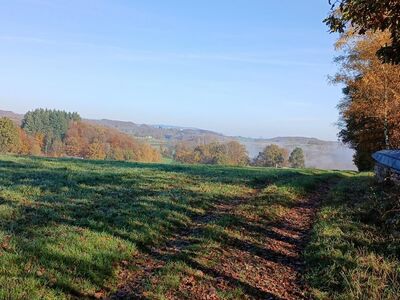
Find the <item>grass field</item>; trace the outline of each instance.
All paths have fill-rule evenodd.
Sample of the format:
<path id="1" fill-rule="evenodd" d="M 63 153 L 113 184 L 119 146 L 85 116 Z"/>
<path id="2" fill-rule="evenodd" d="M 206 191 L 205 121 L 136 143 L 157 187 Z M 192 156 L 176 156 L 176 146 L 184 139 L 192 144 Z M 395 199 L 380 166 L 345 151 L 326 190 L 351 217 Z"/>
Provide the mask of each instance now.
<path id="1" fill-rule="evenodd" d="M 357 174 L 356 176 L 346 177 L 336 186 L 322 204 L 314 229 L 311 241 L 305 253 L 308 270 L 307 278 L 311 287 L 315 299 L 400 299 L 400 188 L 393 186 L 377 186 L 369 174 Z"/>
<path id="2" fill-rule="evenodd" d="M 150 299 L 192 299 L 201 294 L 215 295 L 215 299 L 265 298 L 285 294 L 284 286 L 268 292 L 263 285 L 270 279 L 270 285 L 279 285 L 279 281 L 264 276 L 266 271 L 259 267 L 263 264 L 286 271 L 293 269 L 291 254 L 297 244 L 273 231 L 288 214 L 302 210 L 299 200 L 314 194 L 322 186 L 335 186 L 323 202 L 311 240 L 306 252 L 308 284 L 314 296 L 322 298 L 331 296 L 344 298 L 357 294 L 357 289 L 369 287 L 373 296 L 382 291 L 389 297 L 398 293 L 399 264 L 394 255 L 399 249 L 392 239 L 379 236 L 377 227 L 361 224 L 357 213 L 365 209 L 361 204 L 348 203 L 349 187 L 354 187 L 354 197 L 360 199 L 370 193 L 368 176 L 356 176 L 352 173 L 309 170 L 219 167 L 215 166 L 190 166 L 167 164 L 151 164 L 63 159 L 25 158 L 0 155 L 0 299 L 55 299 L 115 297 L 122 298 L 139 290 L 142 297 Z M 264 247 L 265 242 L 272 244 L 285 245 L 278 249 Z M 365 277 L 368 273 L 375 276 L 369 282 Z M 348 211 L 349 205 L 356 208 L 354 214 Z M 376 280 L 384 272 L 384 282 Z M 384 249 L 389 243 L 393 248 Z M 288 253 L 278 252 L 287 248 Z M 359 237 L 359 245 L 353 241 Z M 374 242 L 367 242 L 371 236 Z"/>

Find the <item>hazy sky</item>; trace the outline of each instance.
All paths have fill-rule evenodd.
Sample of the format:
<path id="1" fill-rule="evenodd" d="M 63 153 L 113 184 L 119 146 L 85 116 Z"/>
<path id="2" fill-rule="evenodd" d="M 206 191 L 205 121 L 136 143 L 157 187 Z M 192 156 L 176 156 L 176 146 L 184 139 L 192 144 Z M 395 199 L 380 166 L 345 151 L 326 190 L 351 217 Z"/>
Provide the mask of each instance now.
<path id="1" fill-rule="evenodd" d="M 21 113 L 39 107 L 55 108 L 79 112 L 83 117 L 128 120 L 138 123 L 165 124 L 205 128 L 228 134 L 258 137 L 291 136 L 312 136 L 335 141 L 337 129 L 334 124 L 337 120 L 336 104 L 340 98 L 340 87 L 328 85 L 327 75 L 335 72 L 333 44 L 336 36 L 328 34 L 322 21 L 329 11 L 328 0 L 279 0 L 90 0 L 0 0 L 0 108 Z"/>

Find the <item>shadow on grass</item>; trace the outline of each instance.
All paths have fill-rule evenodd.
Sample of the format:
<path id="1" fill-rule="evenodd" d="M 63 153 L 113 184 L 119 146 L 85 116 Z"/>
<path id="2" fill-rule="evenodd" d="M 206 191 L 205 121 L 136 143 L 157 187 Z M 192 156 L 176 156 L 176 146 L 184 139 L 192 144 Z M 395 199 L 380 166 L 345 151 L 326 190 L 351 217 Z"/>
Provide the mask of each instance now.
<path id="1" fill-rule="evenodd" d="M 229 185 L 242 185 L 251 188 L 257 188 L 273 183 L 279 186 L 307 185 L 309 181 L 310 188 L 332 176 L 294 170 L 277 170 L 257 168 L 244 168 L 131 163 L 121 162 L 88 161 L 72 159 L 50 159 L 38 158 L 26 159 L 12 158 L 0 161 L 0 205 L 7 206 L 13 210 L 13 218 L 0 220 L 0 230 L 13 238 L 19 263 L 19 276 L 33 276 L 37 282 L 46 288 L 81 297 L 89 297 L 97 289 L 105 288 L 105 284 L 113 276 L 117 262 L 131 259 L 132 253 L 135 249 L 145 252 L 151 247 L 159 245 L 174 233 L 188 226 L 193 220 L 201 215 L 203 209 L 212 210 L 216 203 L 228 203 L 244 195 L 239 187 L 236 193 L 228 194 Z M 227 244 L 260 256 L 282 262 L 285 258 L 254 245 L 225 236 L 223 238 Z M 233 285 L 240 285 L 249 295 L 270 296 L 245 283 L 197 264 L 189 257 L 189 262 L 196 268 L 201 268 L 207 273 L 222 276 Z M 26 275 L 23 268 L 31 263 L 45 270 Z M 248 224 L 247 230 L 260 232 L 260 225 Z M 198 185 L 206 185 L 210 188 L 204 192 Z M 66 231 L 66 237 L 63 232 L 58 232 L 59 227 Z"/>

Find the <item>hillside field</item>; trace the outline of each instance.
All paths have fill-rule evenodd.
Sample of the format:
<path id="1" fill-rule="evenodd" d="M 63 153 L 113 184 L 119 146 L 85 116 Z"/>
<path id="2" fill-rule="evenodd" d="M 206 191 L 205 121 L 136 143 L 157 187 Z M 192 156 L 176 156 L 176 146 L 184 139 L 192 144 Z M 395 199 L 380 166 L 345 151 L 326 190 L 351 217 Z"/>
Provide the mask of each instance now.
<path id="1" fill-rule="evenodd" d="M 0 299 L 207 299 L 248 299 L 305 299 L 312 297 L 323 299 L 395 299 L 400 293 L 399 241 L 376 216 L 391 193 L 374 186 L 371 175 L 352 172 L 263 168 L 157 164 L 0 156 Z"/>

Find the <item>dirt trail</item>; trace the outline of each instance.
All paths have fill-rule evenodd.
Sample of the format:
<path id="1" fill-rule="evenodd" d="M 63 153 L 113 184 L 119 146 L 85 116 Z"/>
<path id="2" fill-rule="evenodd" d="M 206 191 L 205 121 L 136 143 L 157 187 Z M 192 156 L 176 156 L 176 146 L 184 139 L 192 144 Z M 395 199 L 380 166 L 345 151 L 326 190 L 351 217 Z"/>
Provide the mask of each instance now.
<path id="1" fill-rule="evenodd" d="M 245 233 L 241 239 L 231 237 L 223 239 L 224 247 L 215 251 L 211 251 L 205 259 L 219 262 L 211 267 L 207 267 L 195 260 L 182 255 L 191 244 L 196 243 L 196 237 L 207 224 L 225 215 L 234 215 L 236 206 L 250 199 L 241 199 L 228 203 L 219 203 L 209 214 L 194 219 L 191 227 L 179 232 L 160 249 L 153 248 L 148 250 L 146 254 L 140 253 L 133 269 L 126 265 L 119 274 L 120 282 L 117 292 L 108 299 L 147 299 L 145 291 L 146 285 L 154 279 L 158 270 L 162 268 L 166 262 L 178 258 L 198 271 L 205 279 L 199 280 L 193 276 L 188 276 L 182 279 L 178 291 L 167 295 L 167 299 L 182 299 L 184 294 L 186 299 L 221 299 L 217 290 L 231 292 L 239 287 L 245 294 L 244 299 L 306 299 L 307 289 L 302 277 L 304 269 L 304 263 L 302 259 L 302 253 L 308 241 L 315 215 L 320 199 L 326 195 L 329 189 L 328 185 L 324 185 L 305 199 L 299 199 L 283 218 L 273 223 L 264 223 L 247 220 L 239 225 L 240 231 Z M 256 197 L 257 192 L 249 198 Z"/>

